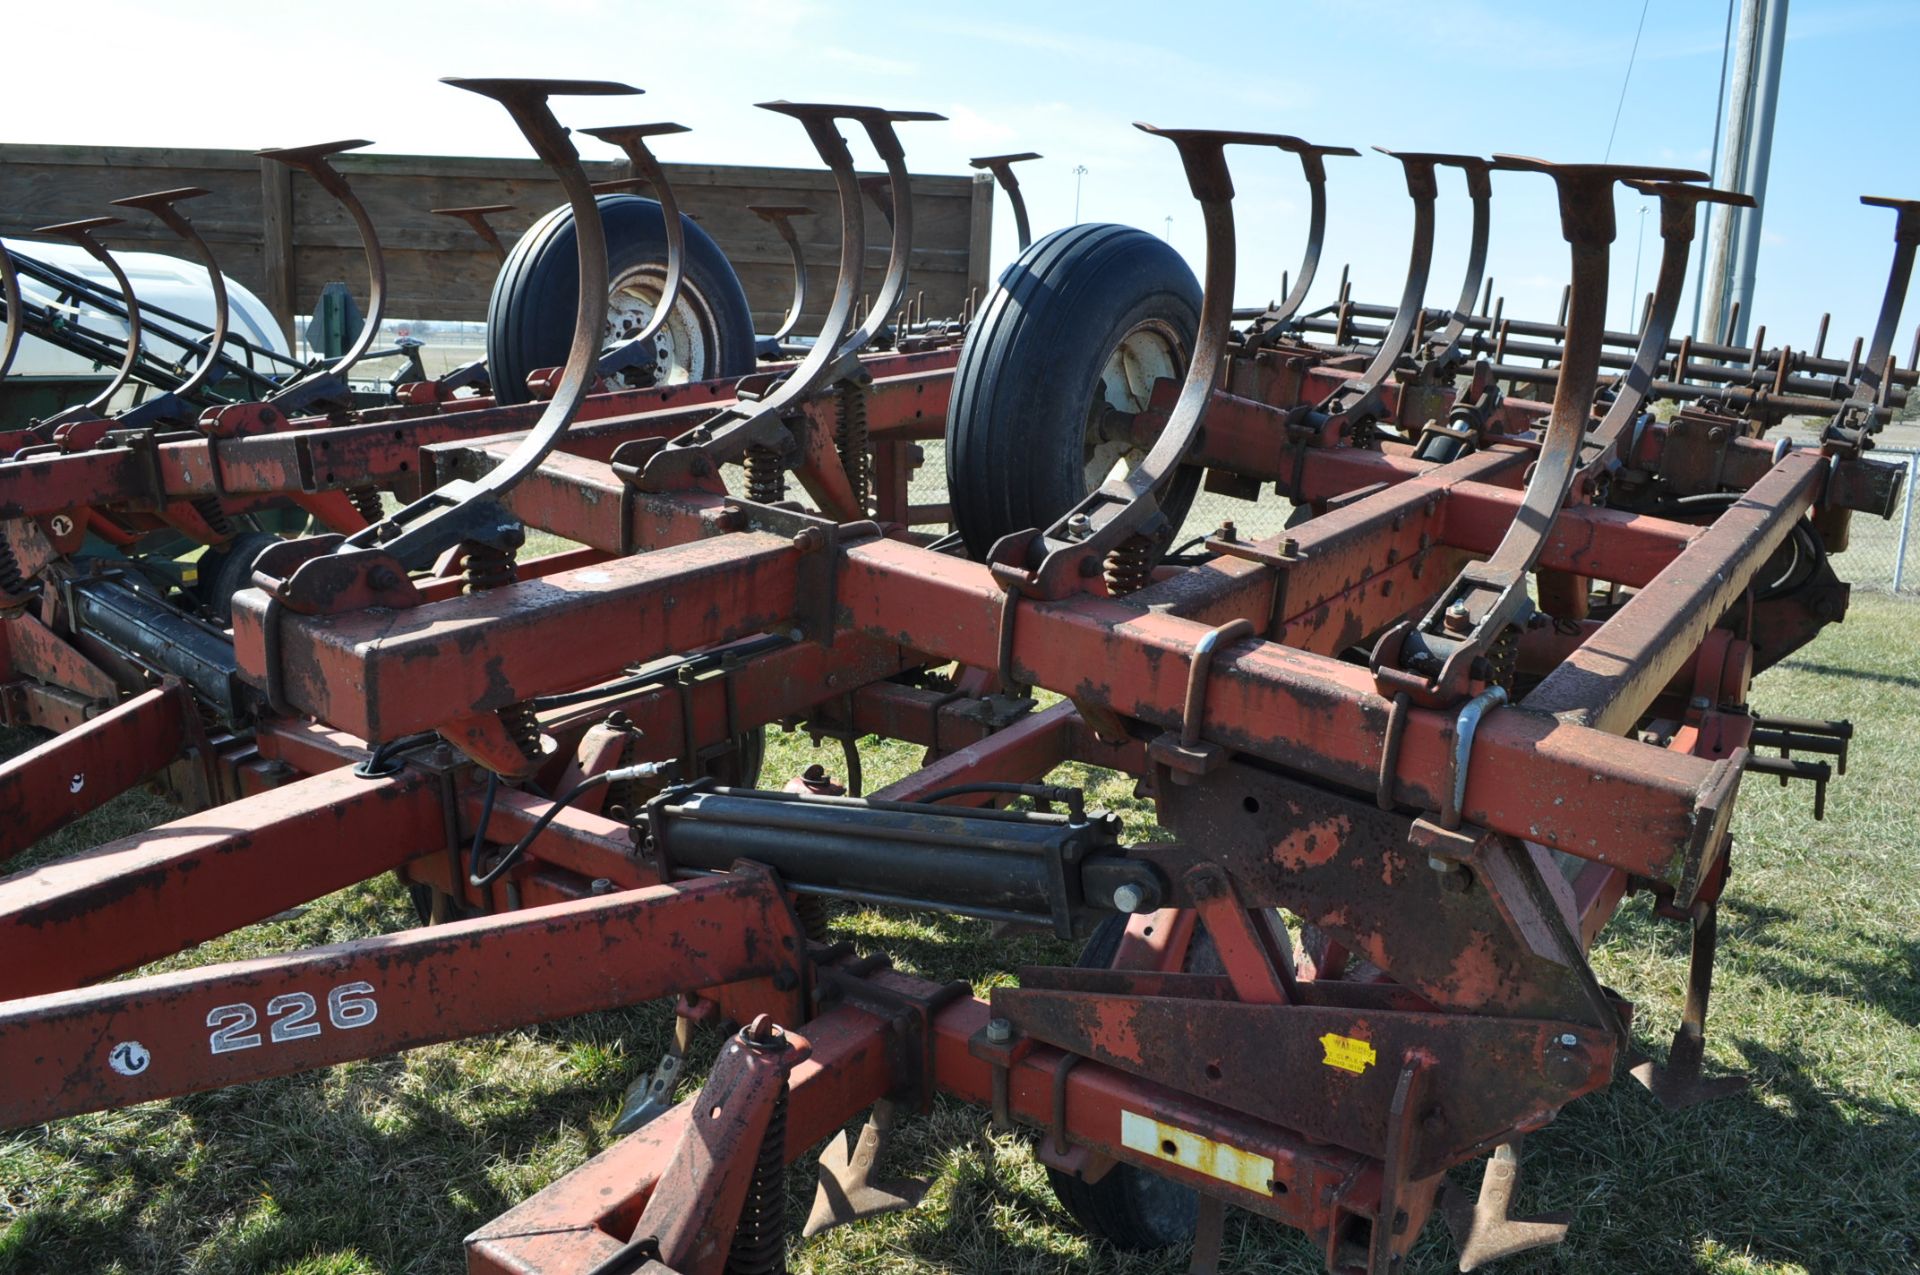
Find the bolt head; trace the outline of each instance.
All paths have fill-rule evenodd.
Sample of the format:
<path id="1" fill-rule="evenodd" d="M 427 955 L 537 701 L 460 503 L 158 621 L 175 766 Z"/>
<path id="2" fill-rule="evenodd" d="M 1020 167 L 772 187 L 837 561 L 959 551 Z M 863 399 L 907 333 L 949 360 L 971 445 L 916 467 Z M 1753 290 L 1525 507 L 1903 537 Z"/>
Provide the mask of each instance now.
<path id="1" fill-rule="evenodd" d="M 1134 913 L 1139 911 L 1145 902 L 1144 893 L 1136 884 L 1126 883 L 1115 889 L 1113 896 L 1113 904 L 1117 911 L 1124 913 Z"/>
<path id="2" fill-rule="evenodd" d="M 1575 1034 L 1569 1033 L 1564 1033 L 1559 1038 L 1559 1043 L 1562 1047 L 1570 1049 L 1576 1047 L 1579 1043 L 1579 1039 Z"/>
<path id="3" fill-rule="evenodd" d="M 603 895 L 613 893 L 615 884 L 609 878 L 595 878 L 591 883 L 590 890 L 593 895 Z"/>
<path id="4" fill-rule="evenodd" d="M 989 1042 L 997 1044 L 1007 1044 L 1012 1038 L 1013 1030 L 1011 1022 L 1004 1018 L 997 1017 L 990 1019 L 986 1029 L 986 1037 Z"/>

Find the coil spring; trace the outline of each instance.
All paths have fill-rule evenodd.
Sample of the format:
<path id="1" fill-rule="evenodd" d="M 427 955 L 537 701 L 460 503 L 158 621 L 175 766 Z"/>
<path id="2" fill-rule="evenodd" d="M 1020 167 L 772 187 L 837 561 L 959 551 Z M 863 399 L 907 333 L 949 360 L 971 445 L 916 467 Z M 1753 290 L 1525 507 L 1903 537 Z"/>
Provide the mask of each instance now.
<path id="1" fill-rule="evenodd" d="M 756 445 L 748 449 L 744 459 L 747 499 L 759 504 L 774 504 L 785 498 L 785 468 L 780 454 L 772 448 Z"/>
<path id="2" fill-rule="evenodd" d="M 808 894 L 798 894 L 793 897 L 793 911 L 808 939 L 825 942 L 829 921 L 828 901 L 820 895 Z"/>
<path id="3" fill-rule="evenodd" d="M 725 1269 L 728 1275 L 785 1275 L 786 1208 L 785 1189 L 785 1152 L 788 1097 L 784 1081 L 764 1133 Z"/>
<path id="4" fill-rule="evenodd" d="M 1150 583 L 1154 554 L 1154 543 L 1147 537 L 1136 535 L 1126 539 L 1109 552 L 1104 564 L 1106 585 L 1110 594 L 1117 597 L 1136 592 Z"/>
<path id="5" fill-rule="evenodd" d="M 471 593 L 504 586 L 514 582 L 516 575 L 516 563 L 514 554 L 489 546 L 471 543 L 466 546 L 464 568 L 466 592 Z"/>
<path id="6" fill-rule="evenodd" d="M 863 385 L 850 381 L 841 383 L 837 395 L 836 445 L 842 465 L 848 476 L 857 504 L 864 513 L 868 509 L 871 485 L 867 391 Z"/>
<path id="7" fill-rule="evenodd" d="M 1490 647 L 1486 658 L 1490 668 L 1489 682 L 1511 688 L 1517 665 L 1517 657 L 1521 631 L 1520 626 L 1510 625 L 1503 630 Z"/>
<path id="8" fill-rule="evenodd" d="M 219 499 L 210 496 L 193 499 L 190 504 L 210 529 L 223 538 L 230 539 L 235 535 L 235 529 Z"/>
<path id="9" fill-rule="evenodd" d="M 346 493 L 348 499 L 358 513 L 370 524 L 378 522 L 385 517 L 385 513 L 382 498 L 378 490 L 372 487 L 349 488 Z"/>
<path id="10" fill-rule="evenodd" d="M 32 586 L 25 576 L 9 542 L 4 536 L 0 534 L 0 604 L 22 599 L 31 591 Z"/>

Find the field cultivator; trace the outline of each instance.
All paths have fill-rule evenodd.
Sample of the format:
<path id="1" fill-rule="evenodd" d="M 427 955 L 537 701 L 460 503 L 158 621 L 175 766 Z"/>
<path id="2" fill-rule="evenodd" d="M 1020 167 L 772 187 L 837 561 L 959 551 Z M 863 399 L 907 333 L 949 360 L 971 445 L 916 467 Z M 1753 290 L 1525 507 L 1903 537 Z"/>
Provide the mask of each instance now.
<path id="1" fill-rule="evenodd" d="M 936 117 L 848 105 L 768 103 L 803 127 L 837 184 L 841 266 L 821 330 L 797 343 L 798 294 L 762 365 L 689 379 L 663 302 L 610 324 L 622 278 L 695 279 L 694 251 L 644 142 L 672 126 L 593 130 L 628 151 L 677 228 L 643 270 L 610 232 L 641 200 L 592 190 L 548 96 L 631 92 L 613 83 L 453 80 L 504 105 L 568 192 L 567 236 L 528 233 L 502 270 L 569 255 L 565 363 L 495 355 L 533 332 L 490 333 L 491 389 L 414 386 L 379 408 L 339 398 L 352 359 L 310 373 L 293 409 L 268 396 L 158 425 L 94 417 L 26 428 L 0 472 L 7 569 L 6 718 L 61 732 L 0 768 L 5 856 L 160 769 L 196 814 L 0 881 L 0 1123 L 17 1127 L 670 996 L 682 1015 L 674 1050 L 630 1091 L 613 1146 L 468 1238 L 473 1272 L 782 1270 L 789 1239 L 781 1171 L 829 1138 L 808 1233 L 914 1203 L 916 1188 L 876 1177 L 890 1129 L 946 1094 L 1030 1129 L 1066 1210 L 1121 1248 L 1193 1244 L 1193 1269 L 1214 1270 L 1229 1203 L 1304 1231 L 1335 1272 L 1393 1273 L 1436 1211 L 1455 1230 L 1463 1269 L 1564 1237 L 1565 1220 L 1511 1217 L 1523 1137 L 1627 1067 L 1672 1106 L 1739 1084 L 1703 1075 L 1701 1048 L 1735 799 L 1746 771 L 1824 784 L 1846 760 L 1847 724 L 1757 717 L 1750 682 L 1845 613 L 1848 591 L 1831 566 L 1854 513 L 1889 514 L 1903 473 L 1865 454 L 1917 380 L 1890 352 L 1920 229 L 1920 204 L 1893 200 L 1896 254 L 1877 329 L 1851 356 L 1673 336 L 1699 204 L 1741 202 L 1676 169 L 1395 152 L 1416 217 L 1398 304 L 1308 307 L 1328 211 L 1327 161 L 1359 152 L 1272 134 L 1146 128 L 1175 147 L 1207 228 L 1203 283 L 1156 237 L 1118 226 L 1070 226 L 1026 246 L 987 299 L 942 322 L 907 301 L 913 229 L 899 125 Z M 987 995 L 905 974 L 833 935 L 833 899 L 946 913 L 1088 940 L 1078 966 L 1031 968 Z M 123 978 L 147 963 L 387 871 L 411 884 L 424 924 L 400 933 L 242 962 Z M 1633 1008 L 1595 978 L 1587 950 L 1632 893 L 1693 932 L 1685 1016 L 1664 1065 L 1633 1057 Z M 1280 303 L 1236 316 L 1232 146 L 1286 152 L 1309 185 L 1309 244 Z M 1507 319 L 1483 277 L 1495 176 L 1556 183 L 1572 283 L 1556 322 Z M 1617 183 L 1658 202 L 1663 260 L 1636 333 L 1603 325 Z M 1139 843 L 1051 773 L 1071 760 L 1134 776 L 1170 839 Z M 760 732 L 775 723 L 844 741 L 851 795 L 818 773 L 760 786 Z M 1458 175 L 1473 205 L 1469 267 L 1451 309 L 1426 306 L 1437 198 Z M 1198 492 L 1255 502 L 1268 488 L 1292 510 L 1274 535 L 1183 534 Z M 926 748 L 919 771 L 863 796 L 857 740 L 874 735 Z M 138 548 L 162 532 L 208 547 L 191 589 Z M 909 503 L 919 443 L 945 441 L 948 501 Z M 868 200 L 882 212 L 890 262 L 877 295 L 862 305 Z M 674 1101 L 700 1023 L 729 1032 L 698 1091 Z M 860 134 L 886 170 L 885 196 L 864 192 L 842 129 Z M 1765 437 L 1789 415 L 1827 421 L 1817 446 Z M 295 507 L 320 524 L 281 537 L 245 519 Z M 1486 1159 L 1478 1197 L 1447 1183 L 1448 1169 Z M 326 183 L 326 146 L 282 155 Z M 1018 200 L 1011 155 L 978 160 Z M 806 209 L 761 208 L 777 230 Z M 570 543 L 535 555 L 530 531 Z"/>

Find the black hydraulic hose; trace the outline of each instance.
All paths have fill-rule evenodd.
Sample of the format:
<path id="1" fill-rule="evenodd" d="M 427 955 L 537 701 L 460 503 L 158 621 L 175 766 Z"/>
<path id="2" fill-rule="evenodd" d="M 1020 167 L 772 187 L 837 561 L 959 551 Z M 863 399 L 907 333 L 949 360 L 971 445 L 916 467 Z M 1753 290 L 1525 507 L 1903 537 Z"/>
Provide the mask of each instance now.
<path id="1" fill-rule="evenodd" d="M 481 817 L 469 858 L 469 884 L 476 888 L 486 888 L 503 875 L 522 858 L 529 847 L 560 813 L 586 793 L 615 782 L 659 777 L 674 764 L 655 762 L 613 769 L 587 778 L 549 805 L 524 836 L 512 846 L 484 874 L 479 871 L 478 860 L 497 790 L 498 775 L 491 775 Z"/>

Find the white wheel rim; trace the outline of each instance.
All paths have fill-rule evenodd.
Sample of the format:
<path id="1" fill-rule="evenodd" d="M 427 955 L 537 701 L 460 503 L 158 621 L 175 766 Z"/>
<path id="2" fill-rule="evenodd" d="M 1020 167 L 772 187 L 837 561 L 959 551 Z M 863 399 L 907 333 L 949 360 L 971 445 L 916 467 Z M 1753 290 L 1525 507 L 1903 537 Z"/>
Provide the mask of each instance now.
<path id="1" fill-rule="evenodd" d="M 1089 412 L 1083 440 L 1084 471 L 1087 491 L 1093 491 L 1112 478 L 1125 475 L 1144 459 L 1148 449 L 1129 436 L 1107 437 L 1108 408 L 1132 415 L 1147 409 L 1155 383 L 1161 379 L 1178 379 L 1183 373 L 1186 360 L 1179 337 L 1167 323 L 1150 319 L 1129 330 L 1119 341 L 1102 369 Z"/>
<path id="2" fill-rule="evenodd" d="M 715 362 L 714 325 L 710 312 L 690 286 L 683 285 L 665 324 L 652 338 L 656 374 L 653 384 L 674 384 L 710 378 Z M 610 284 L 604 344 L 611 345 L 639 335 L 653 319 L 664 283 L 664 264 L 656 262 L 640 265 L 622 273 Z"/>

